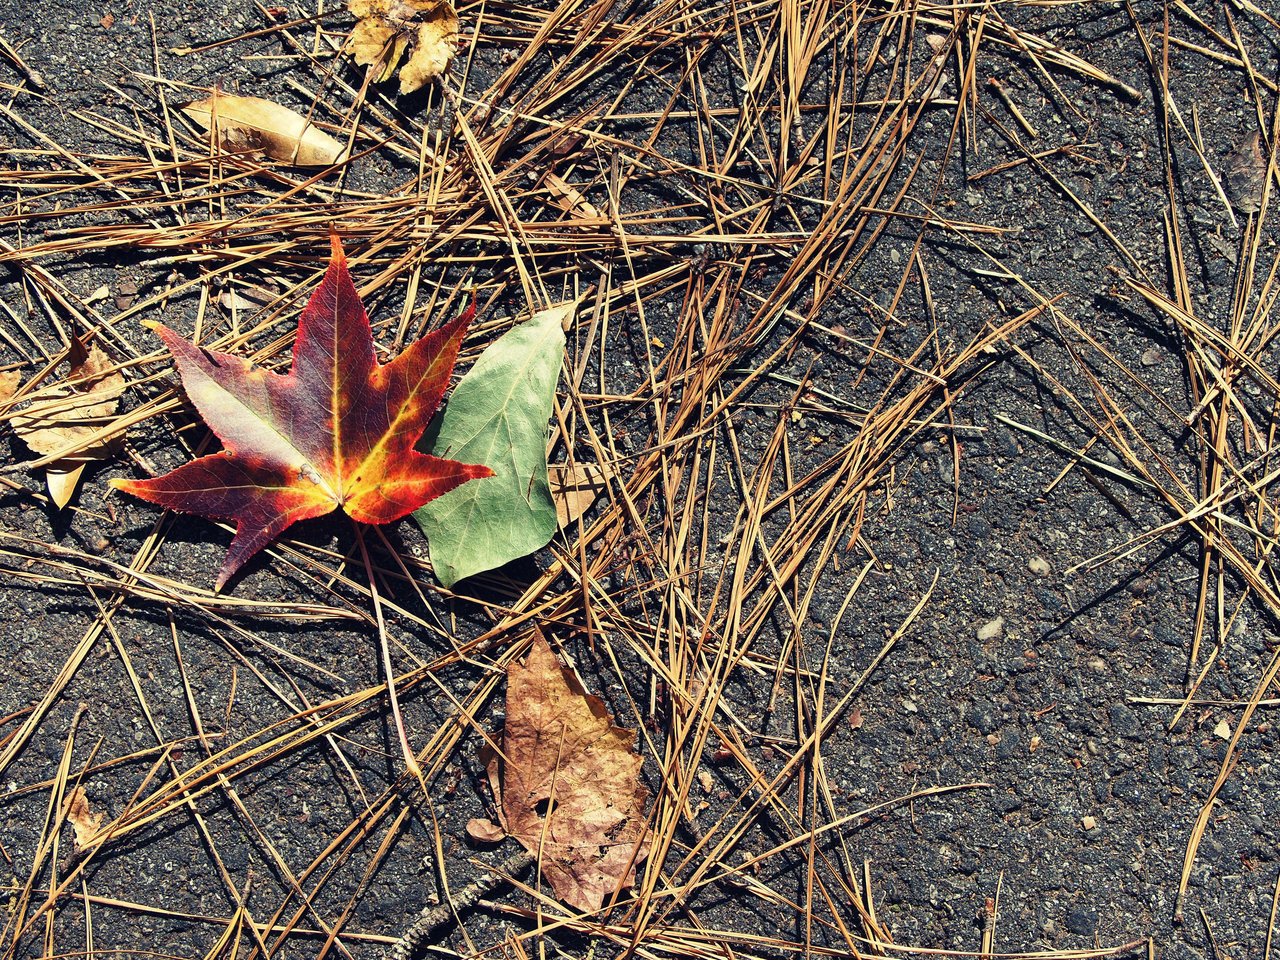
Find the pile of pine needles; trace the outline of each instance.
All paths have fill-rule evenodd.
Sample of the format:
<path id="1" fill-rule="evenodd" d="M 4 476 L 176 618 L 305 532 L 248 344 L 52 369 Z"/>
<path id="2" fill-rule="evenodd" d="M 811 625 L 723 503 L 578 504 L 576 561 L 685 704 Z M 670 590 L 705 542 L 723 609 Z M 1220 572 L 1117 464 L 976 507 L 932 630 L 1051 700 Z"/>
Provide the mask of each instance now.
<path id="1" fill-rule="evenodd" d="M 318 545 L 306 529 L 274 546 L 265 565 L 295 592 L 209 591 L 213 572 L 164 561 L 201 523 L 161 516 L 128 556 L 64 545 L 0 520 L 2 575 L 90 606 L 88 624 L 71 644 L 49 637 L 55 679 L 0 726 L 0 772 L 12 773 L 38 745 L 62 744 L 56 772 L 23 783 L 8 800 L 47 795 L 35 858 L 18 867 L 2 932 L 3 956 L 87 951 L 121 913 L 194 924 L 206 956 L 359 956 L 396 939 L 396 923 L 371 930 L 360 906 L 406 835 L 425 829 L 446 916 L 468 921 L 450 890 L 450 837 L 434 812 L 492 725 L 504 665 L 522 656 L 533 624 L 592 663 L 623 723 L 637 727 L 654 796 L 651 852 L 634 887 L 595 916 L 569 913 L 527 876 L 507 876 L 523 893 L 488 902 L 511 921 L 502 940 L 467 947 L 521 957 L 542 949 L 542 938 L 580 934 L 644 956 L 882 955 L 897 946 L 875 909 L 872 878 L 853 837 L 872 812 L 845 802 L 824 758 L 862 684 L 926 608 L 931 591 L 856 665 L 833 663 L 831 651 L 877 562 L 863 535 L 902 449 L 924 433 L 958 439 L 954 399 L 1032 323 L 1064 331 L 1084 372 L 1121 361 L 987 247 L 1004 228 L 951 218 L 938 200 L 957 153 L 982 123 L 1001 127 L 1019 164 L 1039 169 L 1088 145 L 1034 149 L 1032 122 L 999 90 L 1010 124 L 995 119 L 979 62 L 991 52 L 1014 59 L 1069 111 L 1061 78 L 1136 97 L 1125 83 L 1024 26 L 1010 5 L 655 0 L 618 15 L 613 0 L 461 6 L 466 45 L 450 75 L 410 105 L 362 74 L 343 53 L 351 18 L 342 12 L 284 23 L 264 7 L 262 29 L 174 52 L 156 30 L 154 64 L 106 90 L 110 107 L 69 117 L 112 149 L 83 151 L 41 127 L 59 104 L 22 52 L 5 45 L 9 74 L 0 113 L 29 146 L 8 152 L 0 177 L 0 261 L 19 278 L 20 306 L 0 299 L 7 361 L 28 373 L 56 371 L 76 337 L 96 340 L 130 381 L 126 401 L 94 440 L 122 442 L 120 461 L 91 474 L 68 523 L 104 523 L 122 507 L 101 496 L 110 470 L 150 471 L 176 440 L 195 454 L 208 439 L 187 413 L 164 354 L 137 322 L 168 311 L 199 341 L 284 366 L 298 309 L 322 272 L 330 225 L 341 231 L 380 345 L 393 353 L 475 293 L 480 307 L 470 355 L 526 313 L 567 299 L 578 303 L 553 431 L 552 460 L 600 465 L 608 487 L 592 509 L 564 529 L 533 574 L 484 577 L 456 598 L 435 586 L 421 552 L 384 537 L 370 585 L 351 538 Z M 1196 408 L 1180 412 L 1150 392 L 1151 408 L 1196 433 L 1194 479 L 1156 454 L 1098 375 L 1087 398 L 1062 391 L 1096 433 L 1078 452 L 1106 443 L 1170 516 L 1125 549 L 1180 531 L 1203 548 L 1189 704 L 1241 605 L 1256 601 L 1280 615 L 1272 558 L 1275 417 L 1239 394 L 1246 379 L 1280 396 L 1267 364 L 1278 261 L 1261 265 L 1261 227 L 1276 166 L 1270 152 L 1260 212 L 1250 215 L 1227 329 L 1196 316 L 1173 183 L 1165 225 L 1173 288 L 1146 270 L 1091 209 L 1084 208 L 1133 269 L 1121 282 L 1167 321 L 1186 357 Z M 207 93 L 165 78 L 175 59 L 228 50 L 288 63 L 252 92 L 292 103 L 352 149 L 342 168 L 315 172 L 216 148 L 175 107 Z M 411 704 L 410 732 L 429 793 L 404 775 L 376 784 L 357 760 L 356 729 L 385 729 L 388 703 L 370 657 L 339 673 L 292 639 L 331 628 L 384 634 L 405 666 L 395 685 Z M 124 889 L 95 893 L 94 866 L 110 856 L 165 858 L 169 823 L 192 828 L 228 914 L 162 906 Z M 302 756 L 319 757 L 350 804 L 350 821 L 311 823 L 313 853 L 291 858 L 254 790 Z M 91 656 L 115 658 L 128 682 L 118 695 L 154 742 L 104 755 L 58 707 Z M 1020 303 L 988 303 L 973 330 L 940 328 L 931 288 L 933 240 L 967 251 L 1013 284 Z M 1166 31 L 1149 64 L 1161 83 L 1166 144 L 1186 129 L 1163 74 L 1173 42 L 1248 70 L 1271 151 L 1277 128 L 1239 35 L 1180 42 Z M 278 713 L 234 737 L 209 712 L 210 672 L 227 688 L 257 684 Z M 178 678 L 176 703 L 160 711 L 131 631 L 161 610 L 171 642 L 164 667 Z M 120 797 L 85 845 L 67 854 L 67 800 L 79 788 Z M 141 281 L 135 294 L 93 299 L 70 278 L 121 262 Z M 862 286 L 887 234 L 906 244 L 882 297 Z M 777 735 L 766 744 L 737 699 L 743 684 L 764 690 Z M 40 503 L 38 459 L 0 477 L 12 503 Z M 847 393 L 818 388 L 809 369 L 820 352 L 847 368 Z M 226 662 L 193 664 L 184 651 L 202 631 L 224 644 Z M 228 865 L 223 849 L 248 843 L 273 880 Z M 809 606 L 838 582 L 836 622 L 815 625 Z M 405 927 L 436 886 L 401 893 Z M 1275 659 L 1258 684 L 1235 739 L 1280 667 Z M 979 949 L 994 949 L 994 906 Z M 947 135 L 916 136 L 926 118 Z"/>

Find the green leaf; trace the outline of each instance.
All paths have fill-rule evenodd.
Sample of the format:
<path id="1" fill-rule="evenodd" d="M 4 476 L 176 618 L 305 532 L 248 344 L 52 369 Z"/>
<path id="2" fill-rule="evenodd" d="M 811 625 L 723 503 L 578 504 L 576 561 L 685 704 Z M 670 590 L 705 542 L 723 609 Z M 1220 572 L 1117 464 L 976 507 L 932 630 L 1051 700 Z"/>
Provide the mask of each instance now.
<path id="1" fill-rule="evenodd" d="M 486 465 L 494 471 L 494 476 L 468 483 L 436 499 L 413 514 L 428 538 L 431 562 L 441 583 L 448 587 L 465 578 L 527 555 L 546 545 L 557 529 L 557 515 L 548 485 L 546 455 L 548 426 L 565 347 L 563 324 L 575 307 L 571 302 L 543 310 L 490 345 L 452 393 L 431 448 L 434 454 Z"/>

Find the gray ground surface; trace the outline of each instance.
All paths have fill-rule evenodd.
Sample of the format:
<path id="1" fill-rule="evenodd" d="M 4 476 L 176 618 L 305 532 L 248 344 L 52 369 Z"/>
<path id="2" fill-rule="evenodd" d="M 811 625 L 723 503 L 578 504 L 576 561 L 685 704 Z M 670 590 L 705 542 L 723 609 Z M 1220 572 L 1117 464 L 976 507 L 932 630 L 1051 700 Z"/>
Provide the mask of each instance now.
<path id="1" fill-rule="evenodd" d="M 840 814 L 928 786 L 982 782 L 990 786 L 927 798 L 848 825 L 841 840 L 852 862 L 868 861 L 878 915 L 902 946 L 977 950 L 985 901 L 999 893 L 997 951 L 1066 950 L 1151 938 L 1161 957 L 1262 957 L 1277 870 L 1275 730 L 1258 714 L 1199 849 L 1183 924 L 1173 918 L 1185 845 L 1228 746 L 1214 728 L 1237 723 L 1239 708 L 1203 704 L 1168 732 L 1173 707 L 1135 703 L 1134 698 L 1179 698 L 1185 689 L 1201 558 L 1197 539 L 1172 529 L 1116 563 L 1068 575 L 1067 569 L 1171 518 L 1144 488 L 1080 463 L 1055 484 L 1071 457 L 996 418 L 1001 414 L 1080 448 L 1098 432 L 1062 392 L 1095 400 L 1068 351 L 1079 351 L 1172 472 L 1195 490 L 1197 442 L 1169 413 L 1195 407 L 1177 339 L 1118 279 L 1142 271 L 1166 288 L 1162 119 L 1139 39 L 1123 4 L 1008 9 L 1008 14 L 1131 85 L 1137 98 L 1060 70 L 1041 76 L 1013 56 L 992 55 L 981 68 L 1012 92 L 1045 147 L 1085 143 L 1087 160 L 1050 156 L 1053 180 L 1027 163 L 974 182 L 965 178 L 1017 155 L 987 122 L 938 169 L 953 112 L 941 109 L 915 129 L 911 156 L 924 155 L 914 195 L 955 218 L 1010 229 L 985 243 L 1032 288 L 1065 298 L 1059 306 L 1138 376 L 1130 381 L 1076 335 L 1041 317 L 981 361 L 953 407 L 961 447 L 957 489 L 950 432 L 930 429 L 896 457 L 893 476 L 872 498 L 863 539 L 879 563 L 842 619 L 831 652 L 831 689 L 846 689 L 938 577 L 930 603 L 855 701 L 857 724 L 843 718 L 824 755 Z M 210 617 L 133 598 L 94 645 L 35 736 L 0 778 L 0 855 L 20 886 L 48 833 L 49 789 L 78 717 L 70 766 L 138 754 L 87 779 L 93 800 L 112 815 L 128 803 L 159 757 L 155 743 L 193 736 L 193 710 L 230 742 L 310 704 L 364 688 L 378 678 L 376 637 L 362 622 L 301 624 L 249 617 L 251 631 L 314 664 L 300 668 Z M 385 710 L 357 716 L 333 744 L 318 740 L 238 780 L 239 808 L 218 791 L 113 845 L 73 891 L 156 908 L 152 913 L 95 903 L 91 940 L 97 950 L 203 957 L 224 929 L 188 915 L 232 916 L 231 885 L 269 916 L 298 874 L 401 773 Z M 47 102 L 19 93 L 9 109 L 61 144 L 110 153 L 111 137 L 68 116 L 70 106 L 127 114 L 111 85 L 136 83 L 129 71 L 152 71 L 152 24 L 165 77 L 284 98 L 291 61 L 245 58 L 279 51 L 277 44 L 233 45 L 180 59 L 163 51 L 231 37 L 266 25 L 258 10 L 236 4 L 23 5 L 0 1 L 0 31 L 44 77 Z M 403 824 L 373 870 L 374 847 L 358 847 L 297 923 L 311 929 L 351 908 L 346 931 L 395 937 L 438 890 L 432 838 L 437 822 L 451 885 L 475 878 L 471 857 L 495 864 L 506 853 L 469 847 L 462 825 L 483 812 L 470 737 L 434 782 L 434 810 L 401 791 Z M 0 715 L 27 710 L 47 688 L 98 611 L 83 586 L 37 587 L 7 582 L 0 607 Z M 104 506 L 105 478 L 131 474 L 123 460 L 92 474 L 75 517 L 57 517 L 22 491 L 0 495 L 0 528 L 127 564 L 158 513 L 116 495 Z M 1193 305 L 1207 321 L 1226 329 L 1240 235 L 1180 133 L 1175 142 Z M 962 240 L 930 234 L 926 246 L 938 326 L 955 341 L 1028 305 L 1019 287 Z M 1175 101 L 1220 170 L 1257 123 L 1242 76 L 1228 64 L 1174 49 Z M 822 322 L 872 338 L 912 249 L 915 231 L 892 223 Z M 1277 642 L 1277 622 L 1261 606 L 1247 602 L 1234 618 L 1202 698 L 1247 698 Z M 175 518 L 153 571 L 202 586 L 211 583 L 228 537 L 199 519 Z M 804 939 L 796 911 L 728 884 L 694 904 L 702 916 L 742 931 Z M 728 693 L 767 769 L 795 731 L 770 694 L 771 674 L 740 675 Z M 838 341 L 814 333 L 776 369 L 839 397 L 871 389 Z M 652 720 L 627 704 L 647 683 L 635 658 L 614 666 L 572 641 L 583 677 L 631 727 Z M 438 730 L 483 674 L 477 665 L 457 665 L 405 701 L 410 729 Z M 296 566 L 260 561 L 235 587 L 236 596 L 289 606 L 325 596 Z M 3 949 L 23 958 L 88 950 L 83 910 L 68 908 Z M 792 389 L 764 380 L 738 426 L 743 460 L 759 457 Z M 824 639 L 866 554 L 854 551 L 813 597 L 806 622 Z M 480 910 L 442 941 L 452 950 L 489 949 L 525 921 Z M 45 266 L 81 270 L 80 292 L 157 269 L 123 251 L 119 262 L 51 260 Z M 850 425 L 807 413 L 794 426 L 802 475 Z M 1233 5 L 1260 77 L 1277 77 L 1280 54 L 1264 20 Z M 490 621 L 479 605 L 428 595 L 459 636 L 476 636 Z M 900 306 L 887 348 L 919 343 L 926 307 L 914 292 Z M 291 543 L 349 550 L 347 524 L 336 517 L 303 525 Z M 804 862 L 780 857 L 760 870 L 770 888 L 803 900 Z M 163 468 L 187 456 L 155 422 L 134 443 Z M 0 275 L 0 298 L 26 316 L 20 271 Z M 0 116 L 0 136 L 12 147 L 40 147 L 39 136 Z M 275 956 L 316 956 L 325 937 L 294 935 Z M 736 796 L 734 775 L 711 764 L 713 806 Z M 1136 12 L 1159 56 L 1160 9 L 1142 4 Z M 1092 208 L 1134 259 L 1129 262 L 1065 191 Z M 442 641 L 400 634 L 418 658 L 438 656 Z M 419 531 L 404 523 L 392 534 L 411 553 L 425 550 Z M 739 851 L 766 850 L 783 837 L 762 826 Z M 1247 401 L 1265 433 L 1274 411 L 1255 391 Z M 336 949 L 376 957 L 381 946 L 351 936 Z M 649 426 L 640 412 L 628 420 L 631 442 L 643 448 Z M 1224 8 L 1200 4 L 1197 12 L 1227 33 Z M 9 218 L 2 237 L 15 244 L 34 239 Z M 587 944 L 564 936 L 554 949 L 586 956 Z M 987 86 L 982 107 L 1014 123 Z M 1104 464 L 1123 464 L 1103 442 L 1089 454 Z M 734 101 L 728 84 L 707 89 L 711 103 Z M 1060 83 L 1079 114 L 1065 113 L 1051 83 Z M 494 899 L 520 907 L 530 900 L 507 889 Z M 486 81 L 482 56 L 469 82 L 477 93 Z M 152 718 L 140 714 L 134 683 L 145 691 Z M 13 462 L 27 457 L 18 440 L 5 438 Z M 1259 259 L 1269 267 L 1276 249 L 1267 236 Z M 618 351 L 639 338 L 619 332 Z M 596 956 L 622 948 L 600 941 Z"/>

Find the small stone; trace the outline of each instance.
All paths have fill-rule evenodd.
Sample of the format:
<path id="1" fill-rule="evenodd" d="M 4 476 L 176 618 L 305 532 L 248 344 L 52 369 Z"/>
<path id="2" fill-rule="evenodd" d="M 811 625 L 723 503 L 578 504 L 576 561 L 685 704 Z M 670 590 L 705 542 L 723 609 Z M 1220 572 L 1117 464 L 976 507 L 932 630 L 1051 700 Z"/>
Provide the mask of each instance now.
<path id="1" fill-rule="evenodd" d="M 1082 827 L 1086 830 L 1093 830 L 1097 828 L 1097 819 L 1090 815 L 1085 815 L 1081 821 Z"/>
<path id="2" fill-rule="evenodd" d="M 915 714 L 919 712 L 919 708 L 916 702 L 909 698 L 907 698 L 902 701 L 902 706 L 904 711 L 909 714 Z"/>
<path id="3" fill-rule="evenodd" d="M 1143 351 L 1140 357 L 1140 363 L 1146 367 L 1153 367 L 1158 365 L 1161 361 L 1163 353 L 1159 348 L 1151 347 Z"/>
<path id="4" fill-rule="evenodd" d="M 1229 722 L 1225 719 L 1218 722 L 1213 731 L 1215 736 L 1223 740 L 1230 740 L 1232 735 L 1232 728 Z"/>
<path id="5" fill-rule="evenodd" d="M 1001 722 L 1000 714 L 992 704 L 984 701 L 974 701 L 969 707 L 966 713 L 967 723 L 985 736 L 991 736 L 998 730 Z"/>
<path id="6" fill-rule="evenodd" d="M 116 291 L 115 302 L 117 309 L 122 311 L 127 309 L 133 302 L 138 290 L 136 283 L 127 279 L 120 282 L 116 285 Z"/>
<path id="7" fill-rule="evenodd" d="M 1027 569 L 1033 574 L 1041 577 L 1046 576 L 1050 573 L 1051 567 L 1047 560 L 1039 556 L 1036 556 L 1029 559 L 1027 563 Z"/>
<path id="8" fill-rule="evenodd" d="M 1065 927 L 1069 933 L 1081 936 L 1090 936 L 1095 933 L 1097 925 L 1097 915 L 1095 911 L 1089 908 L 1074 908 L 1069 910 L 1065 920 Z"/>
<path id="9" fill-rule="evenodd" d="M 996 639 L 1002 635 L 1004 631 L 1005 622 L 1003 617 L 996 617 L 996 618 L 980 626 L 976 632 L 976 637 L 979 642 L 986 642 Z"/>

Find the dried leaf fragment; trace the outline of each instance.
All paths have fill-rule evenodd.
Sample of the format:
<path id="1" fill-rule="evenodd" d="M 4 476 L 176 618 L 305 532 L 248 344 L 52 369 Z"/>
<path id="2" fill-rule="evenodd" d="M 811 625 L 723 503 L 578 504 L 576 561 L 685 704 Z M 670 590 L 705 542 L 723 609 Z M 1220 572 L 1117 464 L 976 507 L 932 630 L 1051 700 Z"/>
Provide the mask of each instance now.
<path id="1" fill-rule="evenodd" d="M 1236 209 L 1247 215 L 1257 214 L 1261 208 L 1261 198 L 1267 175 L 1269 159 L 1264 153 L 1264 146 L 1260 133 L 1255 129 L 1233 150 L 1228 158 L 1226 170 L 1227 186 Z"/>
<path id="2" fill-rule="evenodd" d="M 574 674 L 561 666 L 542 634 L 536 632 L 527 661 L 508 667 L 507 711 L 501 757 L 489 748 L 484 751 L 487 772 L 496 797 L 500 797 L 501 827 L 541 861 L 541 872 L 559 898 L 581 911 L 595 911 L 617 890 L 634 882 L 636 865 L 647 855 L 649 844 L 645 814 L 648 791 L 638 780 L 642 759 L 634 750 L 635 732 L 614 725 L 601 699 L 587 695 Z"/>
<path id="3" fill-rule="evenodd" d="M 52 500 L 61 509 L 69 502 L 85 465 L 109 456 L 118 438 L 102 435 L 104 427 L 116 411 L 119 399 L 126 386 L 124 378 L 101 349 L 95 345 L 86 351 L 77 342 L 73 348 L 73 356 L 78 354 L 66 379 L 30 392 L 21 398 L 22 409 L 8 414 L 8 423 L 32 451 L 42 456 L 63 454 L 46 465 L 46 481 Z M 0 404 L 17 393 L 17 375 L 11 372 L 0 378 Z"/>
<path id="4" fill-rule="evenodd" d="M 75 850 L 84 850 L 101 827 L 104 813 L 91 811 L 86 792 L 82 786 L 76 786 L 64 799 L 64 815 L 73 828 Z"/>
<path id="5" fill-rule="evenodd" d="M 459 21 L 456 11 L 448 0 L 347 0 L 348 11 L 359 19 L 348 41 L 357 64 L 377 67 L 375 78 L 377 82 L 386 81 L 400 66 L 400 94 L 411 94 L 447 70 L 457 52 Z"/>
<path id="6" fill-rule="evenodd" d="M 507 833 L 501 826 L 485 818 L 474 818 L 468 821 L 466 828 L 468 835 L 475 841 L 479 843 L 497 843 L 506 837 Z"/>
<path id="7" fill-rule="evenodd" d="M 616 473 L 611 467 L 593 463 L 574 462 L 548 465 L 548 478 L 551 495 L 555 505 L 558 525 L 562 528 L 566 528 L 583 514 L 607 488 L 608 482 Z"/>
<path id="8" fill-rule="evenodd" d="M 202 128 L 212 131 L 220 148 L 232 151 L 260 151 L 272 159 L 298 166 L 329 166 L 343 162 L 348 157 L 345 146 L 316 126 L 314 122 L 291 109 L 266 99 L 216 92 L 210 97 L 183 107 L 183 112 Z"/>

